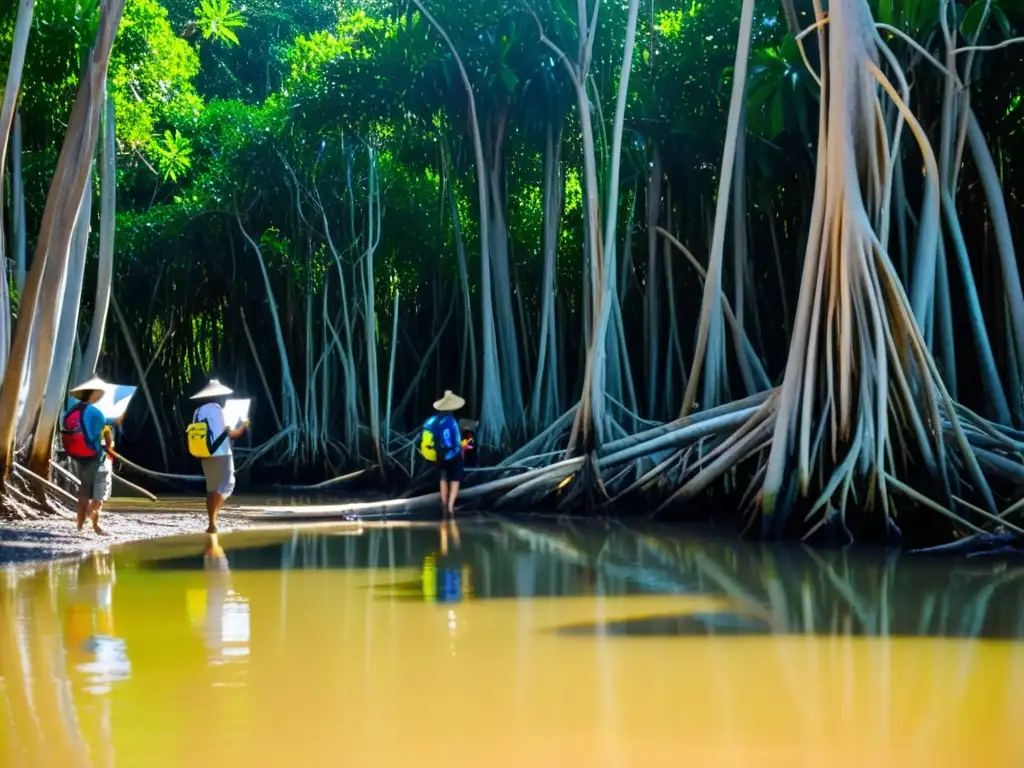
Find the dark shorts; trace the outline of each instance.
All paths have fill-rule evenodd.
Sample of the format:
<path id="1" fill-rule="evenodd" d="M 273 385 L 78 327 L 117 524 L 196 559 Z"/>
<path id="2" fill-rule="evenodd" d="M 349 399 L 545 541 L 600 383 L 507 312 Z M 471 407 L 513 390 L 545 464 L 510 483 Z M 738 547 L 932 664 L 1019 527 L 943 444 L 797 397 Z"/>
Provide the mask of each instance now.
<path id="1" fill-rule="evenodd" d="M 450 483 L 461 483 L 464 477 L 464 459 L 462 453 L 460 452 L 452 458 L 440 462 L 441 479 Z"/>

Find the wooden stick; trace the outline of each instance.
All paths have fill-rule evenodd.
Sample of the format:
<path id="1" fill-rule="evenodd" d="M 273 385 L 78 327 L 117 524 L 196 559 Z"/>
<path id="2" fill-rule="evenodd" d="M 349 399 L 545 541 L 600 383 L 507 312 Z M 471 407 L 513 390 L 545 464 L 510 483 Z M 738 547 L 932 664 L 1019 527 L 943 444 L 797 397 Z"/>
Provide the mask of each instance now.
<path id="1" fill-rule="evenodd" d="M 154 477 L 173 481 L 188 482 L 200 482 L 204 481 L 204 476 L 200 475 L 185 475 L 166 473 L 156 471 L 148 469 L 134 463 L 113 451 L 107 451 L 111 456 L 121 462 L 128 467 L 143 474 Z"/>
<path id="2" fill-rule="evenodd" d="M 56 462 L 51 459 L 50 462 L 51 467 L 61 473 L 66 479 L 75 484 L 76 488 L 81 485 L 81 481 L 72 473 Z"/>
<path id="3" fill-rule="evenodd" d="M 155 502 L 160 500 L 154 494 L 114 473 L 112 473 L 113 478 L 124 485 L 140 493 L 150 500 Z M 63 475 L 67 479 L 79 488 L 82 482 L 73 474 L 57 463 L 51 460 L 50 465 Z"/>
<path id="4" fill-rule="evenodd" d="M 158 497 L 147 490 L 133 483 L 114 473 L 112 473 L 114 479 L 129 488 L 141 494 L 151 501 L 155 502 L 159 501 Z"/>
<path id="5" fill-rule="evenodd" d="M 25 475 L 30 479 L 34 479 L 71 502 L 73 504 L 77 505 L 78 499 L 67 491 L 15 462 L 12 465 L 15 470 Z"/>
<path id="6" fill-rule="evenodd" d="M 306 486 L 307 489 L 312 490 L 324 488 L 353 479 L 366 473 L 368 469 L 362 469 L 350 473 L 326 480 L 316 484 Z"/>

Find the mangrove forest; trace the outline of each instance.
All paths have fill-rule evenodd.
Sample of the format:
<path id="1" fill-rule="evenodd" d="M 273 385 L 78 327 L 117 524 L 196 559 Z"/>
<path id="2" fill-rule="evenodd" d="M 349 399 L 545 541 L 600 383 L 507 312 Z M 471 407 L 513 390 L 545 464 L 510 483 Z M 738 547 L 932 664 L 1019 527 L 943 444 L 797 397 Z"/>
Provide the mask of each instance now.
<path id="1" fill-rule="evenodd" d="M 186 489 L 198 470 L 185 445 L 191 394 L 214 377 L 253 399 L 252 429 L 236 448 L 246 484 L 327 488 L 343 495 L 375 488 L 433 508 L 417 452 L 421 424 L 445 389 L 465 397 L 480 456 L 458 498 L 483 507 L 718 520 L 757 536 L 936 542 L 995 532 L 1024 535 L 1024 294 L 1016 248 L 1021 242 L 1024 129 L 1024 1 L 1015 0 L 39 0 L 14 0 L 0 11 L 0 304 L 0 473 L 5 516 L 45 515 L 61 476 L 55 438 L 69 387 L 93 374 L 140 386 L 117 439 L 135 482 Z"/>

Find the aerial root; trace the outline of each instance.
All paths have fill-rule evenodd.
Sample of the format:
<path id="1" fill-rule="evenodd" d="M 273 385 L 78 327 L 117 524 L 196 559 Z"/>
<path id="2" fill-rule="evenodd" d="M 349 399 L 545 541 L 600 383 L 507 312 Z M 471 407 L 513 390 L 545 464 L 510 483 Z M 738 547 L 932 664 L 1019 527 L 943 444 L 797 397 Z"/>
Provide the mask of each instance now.
<path id="1" fill-rule="evenodd" d="M 44 516 L 50 516 L 73 519 L 75 514 L 62 502 L 70 498 L 72 505 L 76 502 L 75 498 L 59 487 L 29 472 L 17 464 L 11 465 L 25 471 L 13 473 L 8 478 L 0 495 L 0 519 L 18 521 L 39 519 Z"/>

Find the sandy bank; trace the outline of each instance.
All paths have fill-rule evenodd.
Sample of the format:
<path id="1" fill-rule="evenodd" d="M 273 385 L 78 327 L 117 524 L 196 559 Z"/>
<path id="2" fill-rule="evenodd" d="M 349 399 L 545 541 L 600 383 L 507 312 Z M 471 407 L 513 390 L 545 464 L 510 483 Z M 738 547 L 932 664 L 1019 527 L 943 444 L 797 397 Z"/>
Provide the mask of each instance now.
<path id="1" fill-rule="evenodd" d="M 57 517 L 0 524 L 0 567 L 8 565 L 82 555 L 89 552 L 106 550 L 113 545 L 148 539 L 205 532 L 207 523 L 205 511 L 145 511 L 116 508 L 103 513 L 101 524 L 108 534 L 104 536 L 96 535 L 88 525 L 82 532 L 76 531 L 74 520 Z M 219 528 L 223 533 L 250 525 L 251 521 L 247 516 L 226 510 L 221 512 Z"/>

